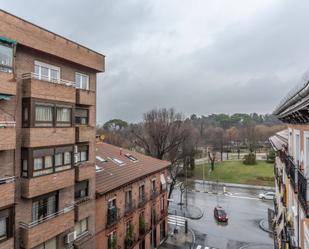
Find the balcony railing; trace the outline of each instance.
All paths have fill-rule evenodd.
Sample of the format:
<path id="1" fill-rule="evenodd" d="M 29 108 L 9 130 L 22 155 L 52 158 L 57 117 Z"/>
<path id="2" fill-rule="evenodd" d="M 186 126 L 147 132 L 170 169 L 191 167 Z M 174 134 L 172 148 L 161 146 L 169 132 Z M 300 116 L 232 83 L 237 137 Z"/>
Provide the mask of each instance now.
<path id="1" fill-rule="evenodd" d="M 138 205 L 139 208 L 143 207 L 147 202 L 147 198 L 145 194 L 145 193 L 141 195 L 140 194 Z"/>
<path id="2" fill-rule="evenodd" d="M 136 208 L 135 201 L 133 200 L 128 201 L 130 202 L 125 203 L 125 215 L 127 215 L 133 212 Z"/>
<path id="3" fill-rule="evenodd" d="M 308 216 L 308 205 L 307 200 L 308 202 L 307 193 L 307 189 L 308 181 L 300 170 L 298 170 L 298 198 L 300 202 L 303 209 Z"/>
<path id="4" fill-rule="evenodd" d="M 48 77 L 31 72 L 32 73 L 25 73 L 22 75 L 22 79 L 35 79 L 49 82 L 53 83 L 67 86 L 72 87 L 76 87 L 76 83 L 71 81 L 56 78 Z"/>
<path id="5" fill-rule="evenodd" d="M 16 126 L 16 122 L 14 121 L 0 121 L 0 128 L 11 128 Z"/>
<path id="6" fill-rule="evenodd" d="M 115 207 L 111 208 L 108 208 L 107 217 L 107 227 L 108 227 L 112 226 L 116 224 L 120 218 L 119 209 Z"/>
<path id="7" fill-rule="evenodd" d="M 9 177 L 0 177 L 0 185 L 3 184 L 11 183 L 15 181 L 15 176 L 11 176 Z"/>
<path id="8" fill-rule="evenodd" d="M 28 223 L 20 222 L 20 226 L 25 229 L 28 230 L 38 225 L 56 217 L 66 213 L 74 209 L 74 204 L 73 204 L 55 213 L 49 215 L 37 221 L 35 221 Z"/>
<path id="9" fill-rule="evenodd" d="M 295 193 L 297 193 L 297 180 L 298 176 L 297 171 L 298 171 L 297 167 L 291 158 L 287 158 L 286 163 L 286 168 L 288 176 L 290 176 L 290 182 L 293 188 Z"/>
<path id="10" fill-rule="evenodd" d="M 157 190 L 155 189 L 153 190 L 151 190 L 150 197 L 151 200 L 154 200 L 159 194 Z"/>
<path id="11" fill-rule="evenodd" d="M 145 224 L 144 227 L 141 227 L 140 225 L 139 230 L 139 238 L 141 238 L 147 234 L 148 232 L 149 230 L 150 232 L 150 228 L 148 224 L 149 223 L 143 223 Z"/>

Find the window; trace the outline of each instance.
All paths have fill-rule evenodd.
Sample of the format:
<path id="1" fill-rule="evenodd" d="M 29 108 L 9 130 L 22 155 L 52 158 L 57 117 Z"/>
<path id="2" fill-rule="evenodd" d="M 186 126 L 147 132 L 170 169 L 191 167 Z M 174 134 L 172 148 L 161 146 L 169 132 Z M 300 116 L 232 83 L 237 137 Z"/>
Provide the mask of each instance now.
<path id="1" fill-rule="evenodd" d="M 49 174 L 53 172 L 52 163 L 52 157 L 50 156 L 44 156 L 40 157 L 34 158 L 33 163 L 33 176 L 39 176 Z"/>
<path id="2" fill-rule="evenodd" d="M 156 192 L 156 181 L 154 178 L 151 182 L 151 188 L 152 192 Z"/>
<path id="3" fill-rule="evenodd" d="M 5 72 L 12 72 L 13 64 L 13 50 L 12 46 L 1 43 L 0 44 L 0 71 Z"/>
<path id="4" fill-rule="evenodd" d="M 75 111 L 75 123 L 79 125 L 88 125 L 88 113 L 89 113 L 88 109 L 76 108 Z"/>
<path id="5" fill-rule="evenodd" d="M 57 107 L 56 110 L 57 114 L 56 115 L 57 126 L 71 126 L 71 108 L 69 107 Z"/>
<path id="6" fill-rule="evenodd" d="M 88 161 L 88 146 L 86 145 L 82 145 L 78 146 L 78 151 L 76 155 L 76 163 L 81 162 L 82 162 Z"/>
<path id="7" fill-rule="evenodd" d="M 22 177 L 27 177 L 28 175 L 28 160 L 24 159 L 22 161 Z"/>
<path id="8" fill-rule="evenodd" d="M 32 204 L 32 221 L 35 222 L 39 222 L 44 220 L 44 218 L 57 212 L 57 193 L 50 193 L 52 194 L 45 195 L 34 199 L 33 203 Z"/>
<path id="9" fill-rule="evenodd" d="M 55 171 L 62 171 L 68 169 L 70 169 L 72 165 L 71 163 L 72 155 L 72 150 L 71 152 L 72 147 L 70 146 L 71 147 L 56 148 L 55 161 Z"/>
<path id="10" fill-rule="evenodd" d="M 165 205 L 164 201 L 165 203 L 164 197 L 161 197 L 160 200 L 160 208 L 161 212 L 163 212 L 165 208 Z"/>
<path id="11" fill-rule="evenodd" d="M 54 238 L 52 239 L 51 239 L 34 248 L 35 249 L 57 249 L 57 240 L 58 239 Z"/>
<path id="12" fill-rule="evenodd" d="M 116 239 L 116 234 L 114 230 L 113 232 L 112 232 L 108 235 L 108 239 L 107 241 L 108 243 L 107 248 L 110 249 L 116 248 L 118 247 L 113 245 L 117 244 Z"/>
<path id="13" fill-rule="evenodd" d="M 60 68 L 52 65 L 36 61 L 35 62 L 35 77 L 41 80 L 42 80 L 59 83 L 58 82 L 60 81 Z"/>
<path id="14" fill-rule="evenodd" d="M 125 211 L 127 211 L 127 212 L 131 210 L 132 208 L 132 192 L 133 191 L 129 190 L 125 192 Z"/>
<path id="15" fill-rule="evenodd" d="M 37 103 L 35 107 L 35 126 L 43 126 L 52 127 L 53 125 L 53 106 L 49 104 Z"/>
<path id="16" fill-rule="evenodd" d="M 76 71 L 75 78 L 76 84 L 76 88 L 82 89 L 89 90 L 89 76 L 84 74 L 78 73 Z"/>
<path id="17" fill-rule="evenodd" d="M 145 188 L 144 184 L 140 186 L 139 187 L 139 198 L 140 202 L 146 201 L 145 200 Z"/>
<path id="18" fill-rule="evenodd" d="M 5 210 L 0 210 L 0 243 L 5 240 L 6 240 L 11 237 L 12 237 L 13 227 L 13 210 L 11 209 L 3 209 Z"/>
<path id="19" fill-rule="evenodd" d="M 161 243 L 165 238 L 166 236 L 165 227 L 165 221 L 163 220 L 160 224 L 160 239 Z"/>
<path id="20" fill-rule="evenodd" d="M 139 160 L 137 158 L 130 154 L 125 154 L 126 157 L 133 162 L 137 162 Z"/>
<path id="21" fill-rule="evenodd" d="M 145 245 L 145 239 L 143 239 L 139 244 L 139 249 L 145 249 L 146 248 Z"/>
<path id="22" fill-rule="evenodd" d="M 82 198 L 88 196 L 88 181 L 86 180 L 87 181 L 77 182 L 75 185 L 75 199 Z"/>
<path id="23" fill-rule="evenodd" d="M 76 233 L 77 237 L 79 237 L 86 233 L 88 230 L 88 218 L 86 218 L 80 221 L 75 223 L 75 225 L 74 229 Z"/>

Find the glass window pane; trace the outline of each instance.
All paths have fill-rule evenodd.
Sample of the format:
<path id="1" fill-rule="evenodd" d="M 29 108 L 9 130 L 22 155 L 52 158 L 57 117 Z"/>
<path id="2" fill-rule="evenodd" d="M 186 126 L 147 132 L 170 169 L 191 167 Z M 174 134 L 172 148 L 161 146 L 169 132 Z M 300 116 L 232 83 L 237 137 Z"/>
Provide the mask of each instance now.
<path id="1" fill-rule="evenodd" d="M 0 218 L 0 241 L 6 239 L 7 237 L 7 225 L 6 218 Z"/>
<path id="2" fill-rule="evenodd" d="M 50 70 L 51 76 L 51 80 L 53 80 L 58 81 L 59 79 L 59 71 L 54 69 L 52 69 Z"/>
<path id="3" fill-rule="evenodd" d="M 13 55 L 13 51 L 11 47 L 0 45 L 0 65 L 3 65 L 8 67 L 12 67 Z"/>
<path id="4" fill-rule="evenodd" d="M 45 163 L 44 167 L 47 168 L 51 168 L 53 166 L 52 157 L 53 156 L 45 156 Z"/>
<path id="5" fill-rule="evenodd" d="M 45 249 L 57 249 L 56 240 L 56 238 L 54 238 L 50 240 L 46 242 L 45 243 Z"/>
<path id="6" fill-rule="evenodd" d="M 36 106 L 36 111 L 35 118 L 36 116 L 36 121 L 42 121 L 51 122 L 53 121 L 53 117 L 52 112 L 53 108 L 49 106 Z"/>
<path id="7" fill-rule="evenodd" d="M 71 164 L 71 153 L 69 152 L 65 152 L 64 155 L 64 164 L 66 165 L 67 164 Z"/>
<path id="8" fill-rule="evenodd" d="M 87 161 L 87 152 L 85 151 L 81 151 L 81 156 L 80 160 L 83 161 Z"/>
<path id="9" fill-rule="evenodd" d="M 43 158 L 34 158 L 34 170 L 39 170 L 43 168 Z"/>
<path id="10" fill-rule="evenodd" d="M 39 76 L 40 72 L 40 67 L 37 65 L 35 65 L 35 72 L 36 76 Z"/>
<path id="11" fill-rule="evenodd" d="M 69 108 L 57 108 L 57 121 L 66 122 L 70 122 L 71 120 L 71 109 Z"/>
<path id="12" fill-rule="evenodd" d="M 85 219 L 81 221 L 81 232 L 83 232 L 87 231 L 87 219 Z"/>
<path id="13" fill-rule="evenodd" d="M 76 77 L 75 78 L 76 82 L 76 86 L 77 88 L 81 88 L 81 75 L 77 73 L 76 72 Z"/>
<path id="14" fill-rule="evenodd" d="M 41 73 L 40 71 L 41 75 L 40 75 L 42 79 L 47 80 L 49 79 L 49 69 L 45 67 L 41 66 Z"/>
<path id="15" fill-rule="evenodd" d="M 61 153 L 57 153 L 59 154 L 55 154 L 55 166 L 59 166 L 63 165 L 62 160 L 63 162 L 62 158 L 63 160 L 63 154 Z"/>

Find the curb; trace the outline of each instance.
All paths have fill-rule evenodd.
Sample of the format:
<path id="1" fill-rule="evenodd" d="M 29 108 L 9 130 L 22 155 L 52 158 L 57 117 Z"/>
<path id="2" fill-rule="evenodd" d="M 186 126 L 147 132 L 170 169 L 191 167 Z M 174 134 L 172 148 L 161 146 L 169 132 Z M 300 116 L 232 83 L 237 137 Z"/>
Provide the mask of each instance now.
<path id="1" fill-rule="evenodd" d="M 231 187 L 240 188 L 250 189 L 267 190 L 275 190 L 275 188 L 273 187 L 265 186 L 249 185 L 241 184 L 237 184 L 221 182 L 208 181 L 204 181 L 205 184 L 210 185 L 214 185 Z M 198 184 L 203 184 L 203 181 L 201 180 L 194 180 L 192 181 Z"/>
<path id="2" fill-rule="evenodd" d="M 259 227 L 264 231 L 268 233 L 273 234 L 273 231 L 265 227 L 263 223 L 266 221 L 263 219 L 259 222 Z"/>

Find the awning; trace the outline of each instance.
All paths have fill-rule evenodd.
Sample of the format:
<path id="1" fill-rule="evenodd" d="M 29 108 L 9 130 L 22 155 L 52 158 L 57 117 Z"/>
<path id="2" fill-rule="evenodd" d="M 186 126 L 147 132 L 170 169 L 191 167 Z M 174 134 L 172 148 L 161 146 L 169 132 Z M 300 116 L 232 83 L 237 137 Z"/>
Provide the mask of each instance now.
<path id="1" fill-rule="evenodd" d="M 160 181 L 163 186 L 164 184 L 165 186 L 166 182 L 164 174 L 161 174 L 160 177 Z"/>
<path id="2" fill-rule="evenodd" d="M 10 95 L 8 95 L 0 94 L 0 100 L 6 100 L 6 101 L 10 100 L 12 96 Z"/>
<path id="3" fill-rule="evenodd" d="M 0 36 L 0 41 L 6 43 L 16 45 L 17 43 L 17 41 L 3 36 Z"/>

